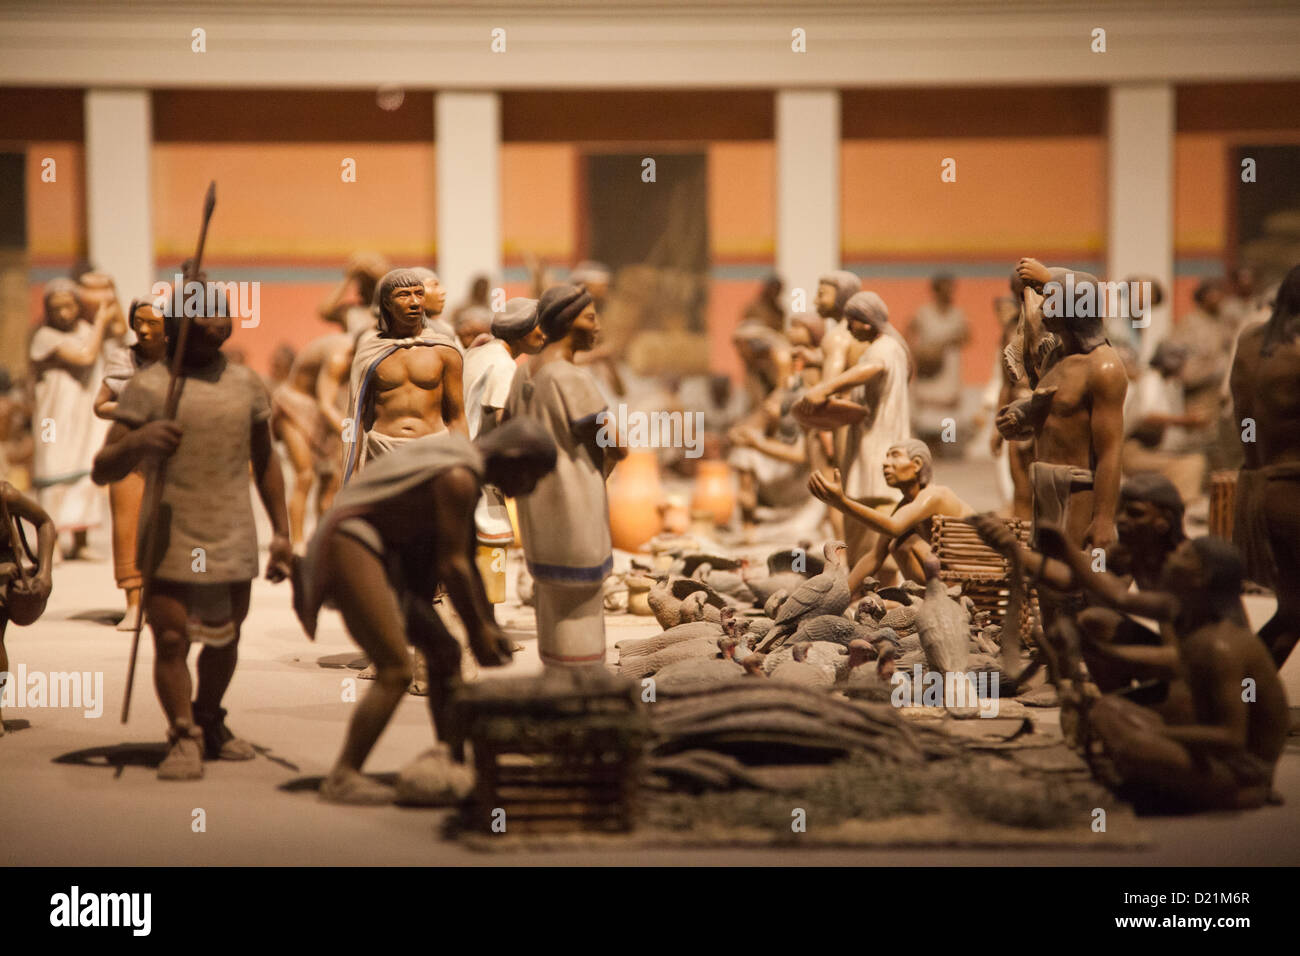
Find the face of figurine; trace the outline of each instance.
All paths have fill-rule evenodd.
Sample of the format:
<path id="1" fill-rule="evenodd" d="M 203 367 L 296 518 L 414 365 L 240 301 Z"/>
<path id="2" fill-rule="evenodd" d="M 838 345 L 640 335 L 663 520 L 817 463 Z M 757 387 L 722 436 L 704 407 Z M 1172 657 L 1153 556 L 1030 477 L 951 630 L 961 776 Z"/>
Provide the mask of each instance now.
<path id="1" fill-rule="evenodd" d="M 151 360 L 157 360 L 165 354 L 164 320 L 160 311 L 147 303 L 137 307 L 131 318 L 131 326 L 136 334 L 140 351 Z"/>
<path id="2" fill-rule="evenodd" d="M 406 336 L 414 335 L 423 323 L 425 288 L 423 284 L 398 287 L 390 292 L 386 301 L 386 307 L 390 320 L 390 331 L 399 332 Z"/>
<path id="3" fill-rule="evenodd" d="M 796 322 L 791 324 L 789 328 L 785 334 L 788 341 L 795 347 L 811 347 L 812 343 L 811 336 L 807 328 L 801 323 Z"/>
<path id="4" fill-rule="evenodd" d="M 952 303 L 953 297 L 953 281 L 944 279 L 939 281 L 934 284 L 933 289 L 934 296 L 936 303 L 942 307 L 946 307 Z"/>
<path id="5" fill-rule="evenodd" d="M 836 306 L 839 291 L 831 283 L 819 283 L 814 304 L 818 314 L 824 318 L 836 318 L 838 314 Z"/>
<path id="6" fill-rule="evenodd" d="M 545 336 L 540 327 L 536 325 L 529 333 L 514 341 L 513 345 L 519 354 L 533 355 L 539 353 L 545 344 Z"/>
<path id="7" fill-rule="evenodd" d="M 607 296 L 608 290 L 608 281 L 602 280 L 591 280 L 583 283 L 583 286 L 597 303 L 604 301 Z"/>
<path id="8" fill-rule="evenodd" d="M 869 323 L 856 318 L 847 318 L 847 325 L 848 330 L 854 339 L 861 342 L 870 342 L 875 340 L 880 333 L 874 326 Z"/>
<path id="9" fill-rule="evenodd" d="M 917 460 L 910 458 L 901 446 L 895 446 L 888 450 L 882 468 L 884 479 L 889 486 L 894 487 L 916 480 L 920 467 Z"/>
<path id="10" fill-rule="evenodd" d="M 185 364 L 191 367 L 200 367 L 206 365 L 217 358 L 222 346 L 232 333 L 232 326 L 230 316 L 196 316 L 192 318 L 185 349 Z"/>
<path id="11" fill-rule="evenodd" d="M 1217 315 L 1224 296 L 1223 289 L 1216 284 L 1209 287 L 1202 295 L 1199 303 L 1202 309 L 1210 315 Z"/>
<path id="12" fill-rule="evenodd" d="M 1189 538 L 1182 542 L 1165 561 L 1162 571 L 1161 582 L 1163 588 L 1175 594 L 1195 593 L 1205 588 L 1204 571 L 1199 555 Z"/>
<path id="13" fill-rule="evenodd" d="M 507 497 L 515 497 L 531 493 L 540 479 L 546 475 L 551 469 L 539 458 L 520 458 L 509 461 L 499 459 L 489 460 L 486 477 L 487 481 L 493 484 Z"/>
<path id="14" fill-rule="evenodd" d="M 425 279 L 424 285 L 423 310 L 426 316 L 436 316 L 442 313 L 445 305 L 446 293 L 437 277 Z"/>
<path id="15" fill-rule="evenodd" d="M 1170 526 L 1168 520 L 1157 506 L 1150 502 L 1133 499 L 1124 499 L 1116 516 L 1116 531 L 1121 541 L 1131 550 L 1139 550 L 1156 545 L 1168 534 Z"/>
<path id="16" fill-rule="evenodd" d="M 48 301 L 47 311 L 49 324 L 61 331 L 69 331 L 75 327 L 81 313 L 80 304 L 73 293 L 60 291 L 51 296 Z"/>
<path id="17" fill-rule="evenodd" d="M 595 303 L 593 302 L 588 304 L 574 321 L 570 333 L 575 351 L 584 351 L 593 348 L 600 330 L 600 325 Z"/>

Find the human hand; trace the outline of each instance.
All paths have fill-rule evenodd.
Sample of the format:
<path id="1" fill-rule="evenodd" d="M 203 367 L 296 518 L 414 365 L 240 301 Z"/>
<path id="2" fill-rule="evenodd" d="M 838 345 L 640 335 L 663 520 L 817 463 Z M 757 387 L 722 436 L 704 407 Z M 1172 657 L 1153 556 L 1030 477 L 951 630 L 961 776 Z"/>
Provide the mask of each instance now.
<path id="1" fill-rule="evenodd" d="M 481 667 L 500 667 L 510 663 L 513 659 L 513 644 L 496 624 L 485 624 L 477 635 L 471 635 L 470 646 L 476 660 Z"/>
<path id="2" fill-rule="evenodd" d="M 171 456 L 177 449 L 183 433 L 182 427 L 177 422 L 170 420 L 159 420 L 147 423 L 132 432 L 132 438 L 141 455 L 165 458 Z"/>
<path id="3" fill-rule="evenodd" d="M 1117 542 L 1117 533 L 1114 520 L 1099 516 L 1093 519 L 1085 532 L 1084 539 L 1084 550 L 1100 548 L 1105 551 Z"/>
<path id="4" fill-rule="evenodd" d="M 811 492 L 818 500 L 828 504 L 832 504 L 843 499 L 844 494 L 841 474 L 839 469 L 834 469 L 833 478 L 828 479 L 820 471 L 814 471 L 810 477 L 808 485 Z"/>
<path id="5" fill-rule="evenodd" d="M 993 513 L 982 513 L 964 519 L 973 526 L 985 544 L 1002 554 L 1009 557 L 1018 552 L 1019 540 L 1011 529 L 1003 520 Z"/>
<path id="6" fill-rule="evenodd" d="M 1017 277 L 1027 286 L 1038 292 L 1042 292 L 1044 284 L 1051 281 L 1051 273 L 1042 263 L 1033 258 L 1026 257 L 1019 260 L 1016 269 Z"/>
<path id="7" fill-rule="evenodd" d="M 265 575 L 267 580 L 274 583 L 278 583 L 291 577 L 296 557 L 293 552 L 290 540 L 287 536 L 280 534 L 275 534 L 272 538 L 269 551 L 269 558 Z"/>

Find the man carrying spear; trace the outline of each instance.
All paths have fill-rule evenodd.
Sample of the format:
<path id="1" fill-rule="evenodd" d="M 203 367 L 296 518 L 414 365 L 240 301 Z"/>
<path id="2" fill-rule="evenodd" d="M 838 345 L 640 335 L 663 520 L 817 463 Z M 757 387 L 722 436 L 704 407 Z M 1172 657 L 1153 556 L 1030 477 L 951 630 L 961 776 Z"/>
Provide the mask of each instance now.
<path id="1" fill-rule="evenodd" d="M 258 574 L 257 540 L 248 482 L 250 460 L 257 489 L 274 527 L 266 578 L 276 582 L 289 576 L 292 556 L 282 473 L 271 444 L 269 395 L 260 377 L 245 367 L 228 362 L 219 349 L 232 332 L 229 315 L 172 315 L 164 308 L 168 359 L 140 370 L 123 389 L 111 431 L 94 464 L 93 477 L 98 485 L 116 481 L 144 462 L 148 477 L 141 517 L 143 607 L 155 639 L 154 685 L 168 722 L 169 753 L 158 768 L 159 779 L 197 779 L 203 776 L 202 759 L 251 760 L 254 749 L 229 731 L 221 703 L 234 673 L 241 625 L 248 612 L 251 580 Z M 193 641 L 205 645 L 199 655 L 197 692 L 192 702 L 187 656 Z M 203 282 L 203 273 L 195 267 L 188 277 Z"/>

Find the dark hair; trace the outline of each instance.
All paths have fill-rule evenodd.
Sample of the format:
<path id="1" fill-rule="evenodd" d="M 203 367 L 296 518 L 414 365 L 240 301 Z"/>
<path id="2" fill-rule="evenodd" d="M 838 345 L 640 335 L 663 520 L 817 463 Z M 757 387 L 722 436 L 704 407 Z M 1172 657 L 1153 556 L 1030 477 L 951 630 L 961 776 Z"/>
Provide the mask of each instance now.
<path id="1" fill-rule="evenodd" d="M 1121 501 L 1133 500 L 1151 504 L 1163 513 L 1170 525 L 1168 536 L 1169 544 L 1176 545 L 1185 539 L 1184 521 L 1185 505 L 1177 489 L 1167 477 L 1156 472 L 1137 472 L 1127 476 L 1120 488 Z"/>
<path id="2" fill-rule="evenodd" d="M 594 299 L 583 287 L 569 284 L 559 284 L 546 289 L 540 298 L 537 305 L 538 322 L 548 343 L 564 338 L 568 333 L 576 319 Z"/>
<path id="3" fill-rule="evenodd" d="M 1211 280 L 1204 280 L 1197 285 L 1194 291 L 1193 296 L 1194 301 L 1198 304 L 1203 304 L 1205 297 L 1212 291 L 1221 287 L 1221 280 L 1215 279 Z"/>
<path id="4" fill-rule="evenodd" d="M 1207 535 L 1192 540 L 1192 546 L 1196 550 L 1206 576 L 1206 588 L 1209 597 L 1217 602 L 1226 599 L 1239 602 L 1244 576 L 1244 566 L 1237 548 L 1226 540 L 1212 535 Z"/>
<path id="5" fill-rule="evenodd" d="M 377 317 L 377 326 L 381 334 L 387 334 L 391 325 L 391 319 L 387 310 L 387 301 L 392 292 L 399 288 L 420 287 L 423 291 L 424 281 L 421 273 L 415 269 L 398 268 L 389 271 L 377 283 L 373 296 L 373 309 Z"/>

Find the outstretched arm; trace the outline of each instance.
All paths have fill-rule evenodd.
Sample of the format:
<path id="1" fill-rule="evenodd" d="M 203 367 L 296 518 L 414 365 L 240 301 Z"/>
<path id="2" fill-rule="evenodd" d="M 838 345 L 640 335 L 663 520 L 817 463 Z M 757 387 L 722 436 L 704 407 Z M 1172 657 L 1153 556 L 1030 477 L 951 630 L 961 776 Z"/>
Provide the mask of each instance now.
<path id="1" fill-rule="evenodd" d="M 1128 582 L 1106 571 L 1093 570 L 1090 555 L 1073 547 L 1066 538 L 1063 530 L 1044 524 L 1038 528 L 1039 543 L 1045 553 L 1069 566 L 1078 585 L 1095 595 L 1106 605 L 1128 613 L 1163 621 L 1171 621 L 1176 617 L 1179 607 L 1177 600 L 1171 594 L 1155 591 L 1130 591 Z"/>
<path id="2" fill-rule="evenodd" d="M 435 571 L 465 626 L 470 648 L 482 666 L 500 666 L 510 662 L 512 655 L 510 643 L 496 623 L 478 571 L 471 557 L 475 539 L 473 514 L 479 491 L 478 483 L 467 469 L 455 468 L 441 474 L 433 483 L 434 499 L 431 504 L 439 547 L 435 559 Z"/>
<path id="3" fill-rule="evenodd" d="M 938 506 L 937 496 L 929 489 L 923 490 L 915 500 L 900 507 L 892 515 L 885 515 L 845 494 L 839 469 L 835 469 L 833 479 L 828 479 L 818 472 L 814 472 L 809 479 L 809 489 L 815 497 L 842 512 L 857 518 L 878 532 L 895 538 L 901 536 L 921 521 L 935 514 Z"/>
<path id="4" fill-rule="evenodd" d="M 836 394 L 853 388 L 868 382 L 885 370 L 884 362 L 870 361 L 856 364 L 843 372 L 810 388 L 804 396 L 804 400 L 814 405 L 823 404 Z"/>

